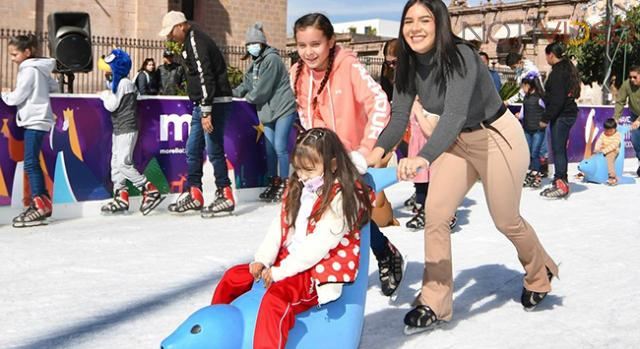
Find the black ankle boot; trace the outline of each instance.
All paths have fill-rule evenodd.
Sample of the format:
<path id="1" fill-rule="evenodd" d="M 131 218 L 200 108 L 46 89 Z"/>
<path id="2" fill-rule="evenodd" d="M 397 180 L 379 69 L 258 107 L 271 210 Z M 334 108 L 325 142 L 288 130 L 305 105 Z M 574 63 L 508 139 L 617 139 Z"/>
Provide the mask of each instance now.
<path id="1" fill-rule="evenodd" d="M 546 296 L 549 292 L 540 292 L 530 291 L 523 287 L 521 298 L 521 303 L 526 311 L 530 311 L 534 309 Z M 550 270 L 546 268 L 548 280 L 551 281 L 553 277 L 553 275 Z"/>

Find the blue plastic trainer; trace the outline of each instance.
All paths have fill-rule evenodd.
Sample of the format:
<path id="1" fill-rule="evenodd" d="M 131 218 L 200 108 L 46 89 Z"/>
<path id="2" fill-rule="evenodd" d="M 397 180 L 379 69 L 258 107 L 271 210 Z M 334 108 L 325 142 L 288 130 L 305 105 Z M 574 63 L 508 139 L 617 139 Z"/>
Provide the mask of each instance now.
<path id="1" fill-rule="evenodd" d="M 584 174 L 584 181 L 602 184 L 607 183 L 608 177 L 608 168 L 605 156 L 601 153 L 595 153 L 592 157 L 581 161 L 578 166 L 579 171 Z M 623 171 L 625 154 L 624 137 L 629 130 L 629 126 L 618 126 L 617 130 L 620 134 L 622 139 L 619 153 L 615 161 L 615 167 L 616 175 L 618 178 L 618 184 L 626 184 L 635 183 L 634 179 L 630 177 L 622 177 Z"/>

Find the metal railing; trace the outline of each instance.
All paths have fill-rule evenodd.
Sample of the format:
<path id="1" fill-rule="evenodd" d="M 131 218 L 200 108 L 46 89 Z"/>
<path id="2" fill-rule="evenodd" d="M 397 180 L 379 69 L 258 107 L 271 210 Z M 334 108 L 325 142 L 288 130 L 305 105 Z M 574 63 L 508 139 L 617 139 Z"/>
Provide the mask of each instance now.
<path id="1" fill-rule="evenodd" d="M 90 73 L 75 73 L 74 93 L 94 93 L 105 88 L 103 73 L 96 68 L 97 62 L 100 57 L 107 54 L 115 47 L 121 48 L 130 54 L 133 65 L 131 75 L 133 77 L 146 58 L 154 58 L 156 65 L 162 64 L 162 54 L 165 47 L 165 40 L 150 40 L 131 38 L 92 36 L 92 45 L 94 68 Z M 12 90 L 15 86 L 18 66 L 11 61 L 8 52 L 8 41 L 13 36 L 20 35 L 35 34 L 38 39 L 38 55 L 46 57 L 50 55 L 47 32 L 34 32 L 23 30 L 6 29 L 0 28 L 0 90 L 5 91 Z M 242 46 L 223 46 L 221 50 L 226 59 L 227 65 L 237 68 L 244 72 L 251 63 L 250 59 L 243 60 L 247 50 Z M 383 58 L 362 56 L 360 59 L 372 76 L 378 80 Z M 293 50 L 278 50 L 286 66 L 291 67 Z"/>

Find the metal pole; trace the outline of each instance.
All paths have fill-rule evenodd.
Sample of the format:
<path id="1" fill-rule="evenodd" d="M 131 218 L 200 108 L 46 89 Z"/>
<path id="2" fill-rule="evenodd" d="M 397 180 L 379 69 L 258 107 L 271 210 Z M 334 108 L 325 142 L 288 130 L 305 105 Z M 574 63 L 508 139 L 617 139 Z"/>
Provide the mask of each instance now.
<path id="1" fill-rule="evenodd" d="M 605 75 L 602 84 L 602 104 L 608 104 L 610 91 L 609 84 L 609 72 L 612 64 L 612 60 L 610 51 L 611 47 L 611 34 L 613 21 L 612 18 L 612 0 L 607 0 L 606 9 L 606 17 L 605 21 L 607 28 L 606 36 L 605 55 L 603 65 Z"/>

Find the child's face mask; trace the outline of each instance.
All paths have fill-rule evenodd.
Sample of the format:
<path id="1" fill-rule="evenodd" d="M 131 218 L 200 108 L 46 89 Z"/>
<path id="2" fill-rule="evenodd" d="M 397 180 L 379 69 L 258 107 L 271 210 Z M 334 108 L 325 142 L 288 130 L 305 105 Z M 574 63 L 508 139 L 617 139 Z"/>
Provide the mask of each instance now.
<path id="1" fill-rule="evenodd" d="M 303 184 L 305 192 L 306 191 L 316 192 L 324 183 L 324 180 L 323 175 L 319 175 L 308 179 L 303 181 L 302 179 L 301 181 Z"/>

